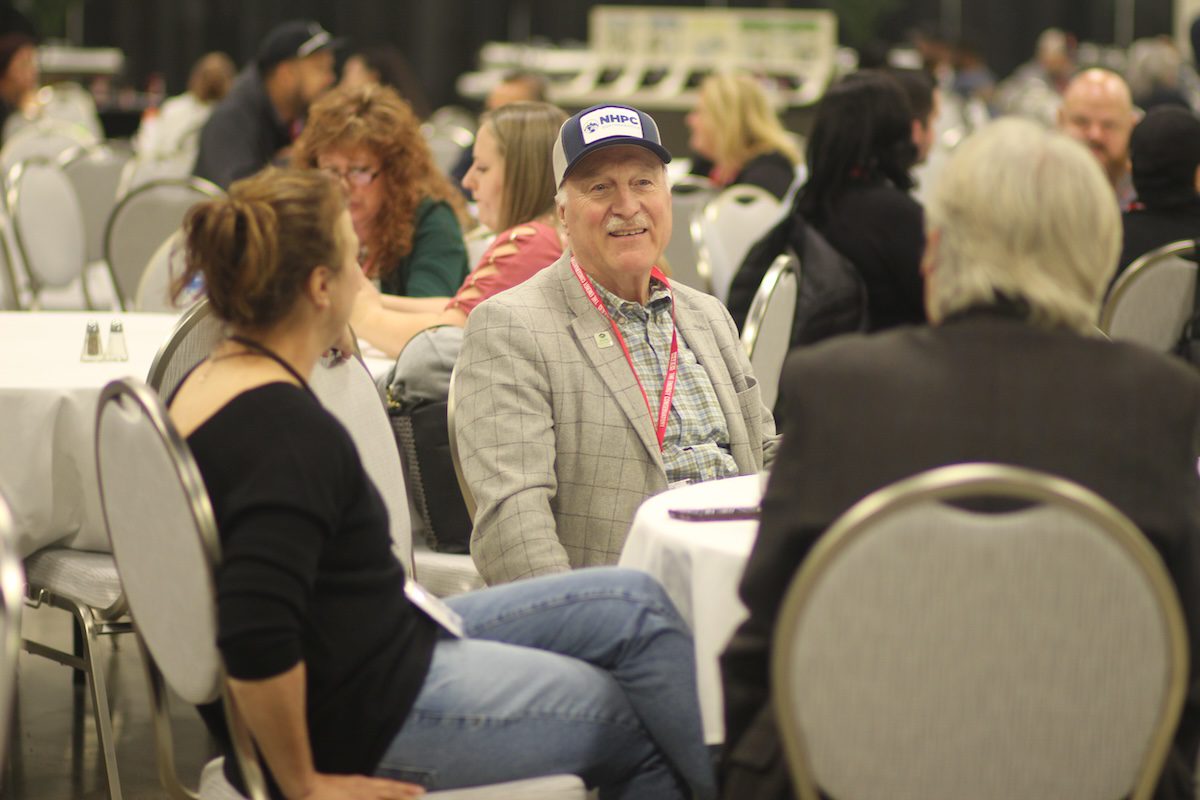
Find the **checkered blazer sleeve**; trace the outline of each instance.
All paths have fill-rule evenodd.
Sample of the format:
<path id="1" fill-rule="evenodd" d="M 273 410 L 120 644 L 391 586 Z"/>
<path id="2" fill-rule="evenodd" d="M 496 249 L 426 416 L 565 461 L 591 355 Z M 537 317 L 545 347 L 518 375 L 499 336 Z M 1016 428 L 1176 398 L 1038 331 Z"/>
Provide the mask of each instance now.
<path id="1" fill-rule="evenodd" d="M 567 555 L 558 537 L 550 502 L 558 488 L 555 472 L 555 439 L 546 368 L 533 331 L 521 320 L 519 310 L 501 303 L 487 301 L 470 314 L 456 369 L 456 428 L 463 471 L 477 504 L 470 550 L 477 567 L 489 585 L 570 569 Z"/>

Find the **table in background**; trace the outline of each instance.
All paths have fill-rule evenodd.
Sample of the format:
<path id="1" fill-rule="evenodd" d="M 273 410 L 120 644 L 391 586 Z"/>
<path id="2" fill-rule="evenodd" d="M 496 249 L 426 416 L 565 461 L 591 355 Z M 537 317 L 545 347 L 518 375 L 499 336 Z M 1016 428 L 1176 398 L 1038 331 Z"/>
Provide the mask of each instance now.
<path id="1" fill-rule="evenodd" d="M 110 380 L 130 376 L 145 379 L 154 356 L 171 331 L 178 317 L 173 314 L 44 311 L 0 313 L 0 486 L 13 509 L 18 550 L 23 557 L 52 542 L 77 548 L 108 551 L 109 547 L 99 502 L 94 453 L 94 419 L 99 392 Z M 129 360 L 121 362 L 80 362 L 87 322 L 94 320 L 100 324 L 102 348 L 108 339 L 110 323 L 117 319 L 123 324 Z"/>
<path id="2" fill-rule="evenodd" d="M 692 631 L 695 643 L 698 687 L 706 742 L 713 745 L 723 741 L 723 698 L 718 658 L 736 627 L 748 616 L 737 594 L 737 588 L 757 534 L 758 520 L 692 522 L 670 518 L 668 511 L 675 508 L 728 508 L 757 505 L 762 495 L 762 480 L 757 474 L 686 486 L 651 497 L 640 506 L 623 549 L 619 565 L 647 571 L 660 581 Z"/>

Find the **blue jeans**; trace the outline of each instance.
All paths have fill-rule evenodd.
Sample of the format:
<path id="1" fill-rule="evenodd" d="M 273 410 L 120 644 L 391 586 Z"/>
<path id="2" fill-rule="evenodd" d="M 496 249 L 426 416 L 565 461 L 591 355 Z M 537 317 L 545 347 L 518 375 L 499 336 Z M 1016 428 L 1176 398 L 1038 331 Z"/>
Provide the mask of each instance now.
<path id="1" fill-rule="evenodd" d="M 693 645 L 690 633 L 656 580 L 641 572 L 614 568 L 594 568 L 513 583 L 451 598 L 447 601 L 462 617 L 470 638 L 439 640 L 429 671 L 415 705 L 378 766 L 376 774 L 419 783 L 432 790 L 486 784 L 550 774 L 576 774 L 605 800 L 666 800 L 694 796 L 700 800 L 716 797 L 715 782 L 703 739 L 696 688 Z"/>

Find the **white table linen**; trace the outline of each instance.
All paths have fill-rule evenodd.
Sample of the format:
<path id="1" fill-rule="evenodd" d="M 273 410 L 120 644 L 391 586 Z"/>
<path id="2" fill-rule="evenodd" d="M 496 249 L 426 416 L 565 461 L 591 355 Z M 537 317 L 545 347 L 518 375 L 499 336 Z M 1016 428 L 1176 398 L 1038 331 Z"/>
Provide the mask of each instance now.
<path id="1" fill-rule="evenodd" d="M 757 474 L 685 486 L 653 496 L 640 505 L 618 564 L 646 571 L 658 578 L 694 634 L 698 688 L 706 742 L 713 745 L 723 741 L 723 697 L 718 659 L 732 633 L 748 614 L 736 591 L 757 534 L 758 520 L 710 521 L 686 521 L 670 518 L 669 509 L 700 508 L 731 508 L 757 505 L 762 496 L 762 480 Z"/>
<path id="2" fill-rule="evenodd" d="M 131 375 L 143 380 L 158 349 L 167 339 L 178 317 L 173 314 L 89 312 L 28 312 L 0 313 L 0 486 L 12 507 L 19 553 L 23 557 L 52 542 L 80 549 L 107 551 L 109 547 L 100 508 L 94 457 L 94 418 L 99 392 L 109 381 Z M 121 362 L 80 362 L 87 322 L 94 320 L 100 325 L 102 347 L 107 341 L 112 320 L 123 324 L 129 360 Z"/>

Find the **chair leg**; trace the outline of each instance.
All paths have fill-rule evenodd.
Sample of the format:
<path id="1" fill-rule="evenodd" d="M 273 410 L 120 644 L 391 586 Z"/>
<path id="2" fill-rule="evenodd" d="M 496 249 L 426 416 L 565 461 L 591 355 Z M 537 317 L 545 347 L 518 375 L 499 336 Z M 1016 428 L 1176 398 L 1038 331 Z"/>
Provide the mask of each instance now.
<path id="1" fill-rule="evenodd" d="M 115 738 L 112 728 L 107 687 L 104 671 L 96 650 L 98 639 L 94 617 L 89 609 L 82 608 L 77 610 L 76 615 L 82 629 L 84 650 L 83 657 L 92 697 L 94 717 L 108 785 L 110 800 L 122 800 L 115 748 Z"/>

